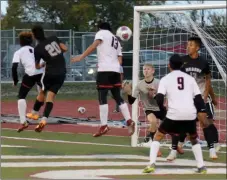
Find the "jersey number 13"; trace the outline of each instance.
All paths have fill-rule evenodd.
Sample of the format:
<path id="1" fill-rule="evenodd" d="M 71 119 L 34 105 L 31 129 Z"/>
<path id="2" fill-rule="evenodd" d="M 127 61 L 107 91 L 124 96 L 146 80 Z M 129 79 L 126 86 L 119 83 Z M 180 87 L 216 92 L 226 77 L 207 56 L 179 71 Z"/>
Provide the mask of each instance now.
<path id="1" fill-rule="evenodd" d="M 57 56 L 57 55 L 61 54 L 61 49 L 58 44 L 54 41 L 52 42 L 50 43 L 52 44 L 47 44 L 45 47 L 45 48 L 48 52 L 51 57 Z"/>

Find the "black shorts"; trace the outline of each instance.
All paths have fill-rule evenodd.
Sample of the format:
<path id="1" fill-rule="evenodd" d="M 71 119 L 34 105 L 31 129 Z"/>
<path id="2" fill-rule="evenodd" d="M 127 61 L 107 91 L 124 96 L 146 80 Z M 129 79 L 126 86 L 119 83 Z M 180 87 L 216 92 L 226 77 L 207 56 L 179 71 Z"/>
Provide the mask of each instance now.
<path id="1" fill-rule="evenodd" d="M 206 102 L 206 106 L 207 118 L 210 119 L 214 119 L 214 105 L 213 104 L 210 96 L 208 96 L 208 100 L 209 99 L 207 103 Z"/>
<path id="2" fill-rule="evenodd" d="M 46 74 L 44 73 L 42 78 L 41 81 L 42 86 L 42 90 L 46 92 L 46 91 L 50 91 L 56 94 L 57 94 L 59 90 L 63 84 L 65 79 L 65 74 L 61 74 L 57 75 Z"/>
<path id="3" fill-rule="evenodd" d="M 25 74 L 22 79 L 21 85 L 19 90 L 18 97 L 20 99 L 25 99 L 28 93 L 33 87 L 36 84 L 41 87 L 41 80 L 42 74 L 38 74 L 36 75 L 30 76 L 26 74 Z"/>
<path id="4" fill-rule="evenodd" d="M 163 115 L 162 117 L 161 111 L 145 110 L 145 112 L 146 116 L 147 116 L 152 113 L 154 114 L 157 119 L 163 120 Z"/>
<path id="5" fill-rule="evenodd" d="M 173 120 L 166 118 L 160 125 L 158 130 L 162 133 L 165 134 L 176 135 L 183 134 L 187 133 L 188 134 L 192 137 L 197 138 L 197 131 L 196 120 L 183 120 L 181 121 L 177 120 Z"/>
<path id="6" fill-rule="evenodd" d="M 121 87 L 121 77 L 120 73 L 114 72 L 99 72 L 97 73 L 96 84 L 98 89 L 106 88 L 109 89 L 116 87 Z"/>

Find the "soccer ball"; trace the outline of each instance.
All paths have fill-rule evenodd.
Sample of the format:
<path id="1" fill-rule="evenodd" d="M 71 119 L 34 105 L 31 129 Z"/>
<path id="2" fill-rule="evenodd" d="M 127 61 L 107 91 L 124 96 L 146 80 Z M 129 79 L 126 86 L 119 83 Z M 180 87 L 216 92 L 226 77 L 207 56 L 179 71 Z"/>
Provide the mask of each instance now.
<path id="1" fill-rule="evenodd" d="M 118 28 L 116 33 L 116 37 L 117 36 L 123 41 L 127 41 L 131 38 L 132 34 L 132 32 L 130 28 L 126 26 L 122 26 Z"/>
<path id="2" fill-rule="evenodd" d="M 86 112 L 86 109 L 83 107 L 79 107 L 78 110 L 78 112 L 82 114 Z"/>

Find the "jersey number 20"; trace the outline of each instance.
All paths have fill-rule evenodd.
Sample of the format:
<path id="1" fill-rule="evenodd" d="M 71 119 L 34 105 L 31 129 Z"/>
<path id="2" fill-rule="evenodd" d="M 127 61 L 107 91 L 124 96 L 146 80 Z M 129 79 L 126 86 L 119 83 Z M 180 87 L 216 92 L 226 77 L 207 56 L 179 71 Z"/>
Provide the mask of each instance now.
<path id="1" fill-rule="evenodd" d="M 178 88 L 179 90 L 183 90 L 184 88 L 184 78 L 183 77 L 179 77 L 177 78 Z"/>
<path id="2" fill-rule="evenodd" d="M 61 54 L 61 50 L 58 44 L 54 41 L 52 42 L 50 43 L 52 44 L 47 44 L 45 47 L 45 48 L 48 52 L 51 57 L 58 56 L 56 55 Z"/>

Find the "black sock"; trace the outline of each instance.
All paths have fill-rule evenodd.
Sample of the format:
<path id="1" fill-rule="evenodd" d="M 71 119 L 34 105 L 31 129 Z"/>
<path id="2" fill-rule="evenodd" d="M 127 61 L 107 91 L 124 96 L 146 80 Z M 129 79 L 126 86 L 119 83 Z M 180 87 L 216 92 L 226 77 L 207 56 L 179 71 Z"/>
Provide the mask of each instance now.
<path id="1" fill-rule="evenodd" d="M 213 136 L 214 136 L 212 133 L 212 127 L 210 124 L 208 127 L 203 129 L 205 139 L 207 142 L 209 150 L 210 149 L 214 147 L 214 140 Z"/>
<path id="2" fill-rule="evenodd" d="M 38 112 L 40 109 L 42 105 L 43 107 L 44 102 L 41 102 L 36 99 L 35 103 L 33 107 L 33 110 Z"/>
<path id="3" fill-rule="evenodd" d="M 172 138 L 172 150 L 177 150 L 179 140 L 179 136 L 173 135 Z"/>
<path id="4" fill-rule="evenodd" d="M 145 137 L 144 142 L 149 142 L 149 141 L 151 138 L 153 142 L 154 134 L 157 132 L 150 132 L 146 135 L 146 139 Z"/>
<path id="5" fill-rule="evenodd" d="M 211 124 L 210 127 L 211 130 L 213 135 L 214 143 L 218 143 L 219 141 L 219 137 L 217 129 L 214 124 Z"/>
<path id="6" fill-rule="evenodd" d="M 53 103 L 51 102 L 46 102 L 46 104 L 43 115 L 44 117 L 48 118 L 53 107 Z"/>
<path id="7" fill-rule="evenodd" d="M 184 143 L 185 139 L 187 135 L 185 133 L 181 133 L 179 137 L 179 141 L 182 143 Z"/>

